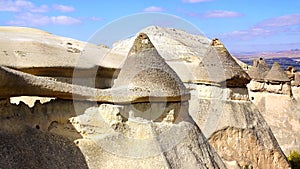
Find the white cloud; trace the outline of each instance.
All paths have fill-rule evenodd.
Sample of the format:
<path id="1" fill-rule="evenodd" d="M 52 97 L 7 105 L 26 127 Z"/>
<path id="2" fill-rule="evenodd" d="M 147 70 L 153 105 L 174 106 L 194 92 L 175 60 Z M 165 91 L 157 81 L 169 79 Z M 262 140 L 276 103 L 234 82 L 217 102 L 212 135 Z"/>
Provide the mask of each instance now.
<path id="1" fill-rule="evenodd" d="M 195 3 L 206 2 L 213 1 L 211 0 L 182 0 L 182 2 L 187 3 Z"/>
<path id="2" fill-rule="evenodd" d="M 265 20 L 257 24 L 256 27 L 280 27 L 289 26 L 300 25 L 300 14 L 289 14 L 291 15 L 286 15 L 273 18 Z"/>
<path id="3" fill-rule="evenodd" d="M 270 30 L 261 28 L 251 28 L 247 30 L 239 30 L 228 33 L 223 34 L 222 36 L 229 39 L 249 40 L 253 39 L 253 38 L 269 36 L 273 35 L 275 32 L 274 30 Z"/>
<path id="4" fill-rule="evenodd" d="M 75 11 L 75 8 L 71 6 L 61 5 L 55 4 L 54 6 L 53 4 L 53 9 L 64 13 L 67 12 L 71 12 Z"/>
<path id="5" fill-rule="evenodd" d="M 278 34 L 294 33 L 298 33 L 297 29 L 294 28 L 296 27 L 300 27 L 300 14 L 293 14 L 289 15 L 286 15 L 272 18 L 265 20 L 264 20 L 249 28 L 249 29 L 230 32 L 222 35 L 223 36 L 230 39 L 249 40 L 259 37 L 265 37 Z"/>
<path id="6" fill-rule="evenodd" d="M 48 6 L 46 5 L 37 6 L 31 2 L 26 0 L 14 0 L 16 1 L 10 0 L 0 0 L 0 11 L 11 12 L 20 12 L 25 11 L 34 12 L 38 13 L 38 12 L 42 13 L 43 12 L 48 12 L 49 10 Z"/>
<path id="7" fill-rule="evenodd" d="M 67 16 L 52 16 L 51 18 L 50 16 L 51 23 L 57 25 L 69 25 L 80 24 L 81 22 L 81 21 L 75 18 Z"/>
<path id="8" fill-rule="evenodd" d="M 205 15 L 202 15 L 206 18 L 231 18 L 238 17 L 242 16 L 242 14 L 237 12 L 230 11 L 220 10 L 212 10 L 214 11 L 209 11 L 203 14 Z"/>
<path id="9" fill-rule="evenodd" d="M 160 12 L 164 11 L 164 9 L 160 7 L 152 6 L 146 8 L 142 11 L 147 12 Z"/>
<path id="10" fill-rule="evenodd" d="M 17 19 L 9 21 L 6 23 L 10 25 L 21 26 L 42 26 L 51 24 L 56 25 L 69 25 L 80 24 L 81 22 L 80 20 L 72 17 L 66 16 L 51 16 L 51 17 L 38 14 L 35 14 L 27 12 L 28 13 L 22 13 L 14 17 Z"/>

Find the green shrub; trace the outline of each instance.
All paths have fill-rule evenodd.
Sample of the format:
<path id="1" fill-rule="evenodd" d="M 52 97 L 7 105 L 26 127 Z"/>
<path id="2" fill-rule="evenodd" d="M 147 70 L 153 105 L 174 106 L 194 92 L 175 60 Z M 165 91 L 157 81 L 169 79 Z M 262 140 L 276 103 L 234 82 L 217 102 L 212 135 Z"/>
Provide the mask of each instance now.
<path id="1" fill-rule="evenodd" d="M 289 154 L 288 159 L 288 160 L 291 164 L 292 169 L 300 169 L 300 155 L 298 151 L 293 151 Z"/>

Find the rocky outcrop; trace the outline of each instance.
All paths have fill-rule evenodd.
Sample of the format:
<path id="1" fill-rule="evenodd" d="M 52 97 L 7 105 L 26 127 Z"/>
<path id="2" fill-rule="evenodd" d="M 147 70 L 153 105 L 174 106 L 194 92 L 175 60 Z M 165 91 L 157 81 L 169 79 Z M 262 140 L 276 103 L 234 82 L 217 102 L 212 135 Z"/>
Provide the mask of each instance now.
<path id="1" fill-rule="evenodd" d="M 251 81 L 248 86 L 249 90 L 255 92 L 266 92 L 282 94 L 292 96 L 291 86 L 291 82 L 287 75 L 276 61 L 270 70 L 267 65 L 262 58 L 260 61 L 254 60 L 253 66 L 248 72 L 252 80 Z"/>
<path id="2" fill-rule="evenodd" d="M 44 104 L 36 103 L 34 107 L 30 108 L 21 102 L 18 106 L 10 103 L 8 99 L 0 102 L 2 108 L 0 109 L 1 131 L 1 147 L 5 150 L 1 152 L 0 164 L 6 164 L 7 168 L 38 167 L 49 165 L 54 168 L 58 166 L 85 168 L 109 168 L 113 167 L 122 168 L 125 166 L 132 168 L 149 168 L 158 167 L 181 168 L 224 168 L 223 163 L 210 145 L 205 141 L 206 139 L 198 128 L 191 121 L 186 118 L 175 125 L 172 120 L 165 119 L 161 122 L 154 122 L 137 117 L 131 116 L 129 120 L 121 115 L 125 108 L 124 106 L 105 104 L 98 105 L 94 103 L 84 101 L 76 102 L 65 100 L 54 100 Z M 21 156 L 23 157 L 18 160 L 13 160 L 15 156 Z M 176 118 L 170 112 L 169 116 Z M 44 150 L 42 154 L 38 154 L 42 150 Z"/>
<path id="3" fill-rule="evenodd" d="M 285 73 L 278 63 L 279 62 L 274 62 L 274 63 L 271 69 L 267 74 L 265 78 L 266 81 L 271 82 L 288 82 L 290 81 Z"/>
<path id="4" fill-rule="evenodd" d="M 249 72 L 249 74 L 252 79 L 248 86 L 250 99 L 257 107 L 262 114 L 262 115 L 269 125 L 273 132 L 276 139 L 277 139 L 280 146 L 287 156 L 293 150 L 300 150 L 298 145 L 299 139 L 299 135 L 298 133 L 299 129 L 295 126 L 299 126 L 299 118 L 297 114 L 299 111 L 299 97 L 297 93 L 297 87 L 295 86 L 296 82 L 297 76 L 296 70 L 292 67 L 288 67 L 286 71 L 284 72 L 278 63 L 274 63 L 271 70 L 265 69 L 264 74 L 266 76 L 261 76 L 261 78 L 257 78 L 255 71 L 261 67 L 265 67 L 259 63 L 257 65 L 254 60 L 253 68 Z"/>
<path id="5" fill-rule="evenodd" d="M 1 139 L 0 142 L 0 146 L 1 150 L 0 155 L 0 167 L 11 169 L 16 168 L 75 168 L 88 169 L 88 166 L 84 157 L 80 149 L 71 141 L 63 137 L 62 137 L 48 133 L 37 131 L 36 129 L 26 128 L 25 131 L 17 134 L 9 133 L 1 131 L 0 134 Z"/>
<path id="6" fill-rule="evenodd" d="M 204 134 L 209 140 L 210 144 L 214 147 L 222 159 L 229 166 L 239 168 L 249 167 L 256 168 L 288 168 L 289 165 L 285 156 L 279 146 L 270 128 L 254 105 L 249 101 L 249 97 L 246 85 L 250 79 L 246 74 L 230 56 L 224 46 L 218 40 L 212 41 L 212 49 L 218 48 L 214 50 L 211 50 L 207 64 L 203 63 L 203 65 L 207 65 L 207 71 L 212 72 L 210 77 L 204 76 L 202 71 L 198 77 L 207 77 L 208 80 L 202 80 L 195 84 L 191 83 L 186 84 L 191 91 L 191 95 L 190 110 L 190 114 L 197 124 L 202 130 Z M 222 72 L 222 68 L 218 69 L 220 67 L 227 68 Z M 216 58 L 213 63 L 211 58 Z M 222 85 L 222 81 L 227 83 Z M 218 71 L 218 76 L 211 76 L 217 74 Z M 203 62 L 206 61 L 203 57 Z M 220 64 L 214 64 L 218 62 Z M 220 78 L 214 78 L 219 76 Z"/>
<path id="7" fill-rule="evenodd" d="M 70 83 L 70 84 L 75 83 L 96 88 L 108 88 L 112 86 L 114 80 L 119 72 L 119 68 L 113 64 L 113 59 L 107 59 L 108 55 L 113 55 L 114 58 L 118 58 L 117 54 L 111 53 L 109 49 L 99 46 L 64 37 L 56 36 L 46 32 L 34 29 L 17 27 L 0 27 L 0 65 L 34 75 L 39 76 L 43 76 L 55 78 L 58 81 Z M 85 80 L 89 77 L 89 81 Z M 76 80 L 71 80 L 76 77 Z M 80 82 L 85 81 L 85 84 Z"/>
<path id="8" fill-rule="evenodd" d="M 189 111 L 191 115 L 198 125 L 203 131 L 205 136 L 209 138 L 214 138 L 213 133 L 219 139 L 210 139 L 210 143 L 215 146 L 226 165 L 230 168 L 237 167 L 252 166 L 256 168 L 284 168 L 288 168 L 289 165 L 270 129 L 263 119 L 261 123 L 257 123 L 257 120 L 262 118 L 258 111 L 249 100 L 248 92 L 246 85 L 251 79 L 234 60 L 221 42 L 215 40 L 207 49 L 199 58 L 199 62 L 195 60 L 194 62 L 167 60 L 167 62 L 176 72 L 191 92 L 192 98 L 190 102 Z M 237 130 L 241 130 L 245 136 L 253 137 L 255 141 L 248 143 L 248 141 L 241 142 L 243 135 L 237 135 L 233 138 L 226 137 L 227 139 L 219 137 L 218 131 L 223 131 L 226 136 L 225 128 L 233 128 Z M 237 146 L 244 147 L 251 147 L 258 157 L 259 155 L 259 160 L 250 155 L 248 149 L 241 148 L 236 151 Z M 231 144 L 227 145 L 226 142 L 230 142 L 230 140 L 236 140 L 235 144 Z M 227 150 L 231 151 L 230 159 L 225 155 L 229 152 Z M 201 62 L 203 64 L 202 69 L 198 68 Z M 118 45 L 127 43 L 123 41 L 118 43 Z M 225 117 L 221 116 L 224 110 Z M 247 118 L 249 113 L 252 118 Z M 241 158 L 238 154 L 244 154 Z M 154 46 L 158 43 L 154 41 Z M 260 150 L 265 148 L 265 152 Z M 150 35 L 151 39 L 155 37 Z M 222 123 L 220 126 L 218 122 Z M 157 45 L 160 47 L 163 45 Z M 202 75 L 206 73 L 206 76 Z M 257 134 L 259 132 L 262 134 Z"/>
<path id="9" fill-rule="evenodd" d="M 292 80 L 292 86 L 294 86 L 299 87 L 300 85 L 300 73 L 295 73 L 294 80 L 293 82 Z"/>
<path id="10" fill-rule="evenodd" d="M 299 142 L 300 139 L 299 130 L 300 119 L 298 113 L 300 111 L 299 102 L 300 97 L 297 93 L 297 87 L 293 87 L 294 98 L 289 97 L 291 96 L 286 95 L 273 93 L 251 92 L 251 90 L 249 94 L 252 99 L 252 102 L 256 105 L 271 128 L 280 146 L 287 156 L 292 150 L 296 150 L 300 151 Z"/>
<path id="11" fill-rule="evenodd" d="M 220 85 L 224 86 L 233 87 L 245 86 L 250 80 L 250 78 L 246 72 L 241 68 L 233 58 L 228 51 L 221 42 L 217 39 L 213 39 L 213 40 L 201 62 L 199 64 L 197 68 L 193 72 L 194 77 L 195 75 L 195 79 L 190 82 L 196 83 Z"/>
<path id="12" fill-rule="evenodd" d="M 89 108 L 83 115 L 71 119 L 72 123 L 81 134 L 84 137 L 75 141 L 90 161 L 89 166 L 92 168 L 142 168 L 219 168 L 225 168 L 218 156 L 206 141 L 198 127 L 187 121 L 182 121 L 176 124 L 174 124 L 165 119 L 163 122 L 153 122 L 137 117 L 132 116 L 126 121 L 120 116 L 123 107 L 105 104 L 103 104 L 98 107 Z M 115 162 L 117 159 L 118 163 Z"/>
<path id="13" fill-rule="evenodd" d="M 90 168 L 142 168 L 226 168 L 219 156 L 209 144 L 199 128 L 192 119 L 188 112 L 190 94 L 176 73 L 166 64 L 157 51 L 146 34 L 139 34 L 112 88 L 108 89 L 97 89 L 85 86 L 58 82 L 54 79 L 49 77 L 40 77 L 1 66 L 0 76 L 3 80 L 0 86 L 2 97 L 6 98 L 3 103 L 4 107 L 1 114 L 1 130 L 11 134 L 15 133 L 24 134 L 23 127 L 37 130 L 43 134 L 54 134 L 60 137 L 74 141 L 68 148 L 72 152 L 79 148 L 82 156 L 86 159 L 86 166 Z M 36 103 L 32 108 L 27 107 L 21 102 L 17 107 L 8 102 L 8 98 L 12 96 L 22 96 L 31 95 L 53 97 L 57 98 L 45 104 Z M 63 143 L 53 141 L 54 147 L 58 146 Z M 49 158 L 55 155 L 54 153 L 44 157 Z M 38 136 L 37 141 L 33 137 L 33 142 L 41 141 Z M 58 161 L 62 159 L 57 156 Z M 21 164 L 17 161 L 17 166 Z"/>
<path id="14" fill-rule="evenodd" d="M 295 68 L 292 66 L 288 66 L 288 67 L 285 72 L 290 80 L 293 81 L 291 80 L 295 80 L 295 75 L 297 71 L 296 68 Z"/>
<path id="15" fill-rule="evenodd" d="M 5 138 L 4 142 L 6 147 L 0 160 L 6 162 L 11 156 L 11 150 L 19 149 L 14 155 L 26 154 L 26 158 L 37 159 L 29 154 L 36 154 L 36 148 L 15 147 L 18 143 L 10 145 L 10 141 L 17 142 L 13 139 L 20 139 L 22 144 L 28 145 L 27 137 L 32 136 L 30 140 L 38 145 L 44 143 L 44 139 L 49 141 L 50 145 L 45 147 L 46 153 L 37 158 L 42 160 L 53 158 L 58 165 L 68 156 L 78 160 L 65 167 L 92 168 L 227 168 L 242 168 L 246 166 L 256 168 L 290 168 L 288 163 L 269 127 L 258 111 L 249 100 L 248 92 L 245 86 L 250 79 L 219 40 L 214 39 L 210 45 L 205 37 L 190 35 L 182 31 L 150 27 L 154 34 L 149 37 L 145 34 L 140 34 L 128 45 L 126 40 L 117 44 L 112 50 L 107 53 L 108 48 L 99 47 L 106 55 L 101 59 L 101 63 L 94 64 L 80 65 L 78 77 L 82 77 L 97 70 L 97 76 L 106 78 L 108 84 L 101 87 L 106 89 L 98 89 L 91 85 L 84 84 L 84 77 L 76 83 L 66 83 L 68 79 L 59 80 L 59 70 L 67 70 L 75 67 L 63 65 L 63 69 L 53 69 L 56 63 L 49 69 L 39 63 L 32 65 L 39 65 L 37 69 L 17 65 L 13 70 L 11 65 L 4 63 L 0 70 L 1 84 L 0 82 L 1 97 L 5 98 L 0 102 L 1 132 Z M 10 104 L 8 97 L 23 95 L 54 97 L 55 99 L 43 104 L 37 102 L 30 108 L 21 102 L 17 105 Z M 82 48 L 77 47 L 73 41 L 64 44 L 62 50 L 72 56 L 79 55 L 78 51 L 89 56 L 94 56 L 96 49 L 92 47 L 86 51 Z M 25 57 L 34 58 L 23 49 L 14 53 L 20 58 Z M 16 168 L 23 162 L 8 160 Z M 123 64 L 122 68 L 117 74 L 110 71 L 119 69 L 119 63 Z M 58 147 L 62 147 L 60 151 L 49 154 Z M 108 64 L 111 69 L 104 68 L 103 63 Z M 62 75 L 69 78 L 70 73 L 66 72 Z M 33 168 L 40 164 L 32 164 Z M 41 47 L 45 44 L 38 42 Z M 45 164 L 52 165 L 51 161 Z M 25 34 L 20 36 L 28 38 Z M 38 40 L 39 35 L 34 35 Z M 62 154 L 66 154 L 63 159 Z"/>
<path id="16" fill-rule="evenodd" d="M 253 66 L 251 68 L 248 72 L 249 75 L 251 79 L 252 79 L 259 82 L 264 82 L 264 80 L 267 74 L 270 70 L 269 66 L 266 63 L 263 58 L 258 59 L 260 60 L 254 59 L 253 62 Z"/>
<path id="17" fill-rule="evenodd" d="M 189 98 L 189 93 L 180 79 L 173 69 L 168 65 L 160 55 L 146 34 L 140 33 L 137 37 L 132 47 L 129 52 L 128 56 L 112 88 L 114 89 L 127 87 L 130 90 L 136 91 L 135 95 L 139 95 L 144 92 L 149 94 L 147 95 L 156 97 L 163 96 L 171 98 L 174 98 L 173 101 L 183 101 Z"/>
<path id="18" fill-rule="evenodd" d="M 113 103 L 120 102 L 144 102 L 150 100 L 147 98 L 158 101 L 160 100 L 177 101 L 189 99 L 189 94 L 181 81 L 175 72 L 166 64 L 152 44 L 149 38 L 145 34 L 141 34 L 136 40 L 131 52 L 127 58 L 121 71 L 115 83 L 111 89 L 98 89 L 77 85 L 67 84 L 69 83 L 57 82 L 55 79 L 47 77 L 40 77 L 3 67 L 0 68 L 0 75 L 3 80 L 1 87 L 1 92 L 0 97 L 21 96 L 25 95 L 53 97 L 56 97 L 64 99 L 79 99 L 102 102 L 109 102 Z"/>
<path id="19" fill-rule="evenodd" d="M 297 71 L 293 66 L 289 66 L 285 72 L 291 81 L 291 85 L 294 86 L 299 87 L 300 85 L 300 73 L 298 72 Z"/>
<path id="20" fill-rule="evenodd" d="M 167 62 L 172 61 L 176 61 L 180 60 L 186 62 L 199 62 L 199 57 L 204 55 L 209 45 L 210 40 L 202 34 L 192 35 L 182 30 L 171 28 L 164 28 L 157 26 L 150 26 L 139 31 L 147 34 L 154 45 L 157 48 L 158 52 Z M 133 37 L 128 39 L 117 42 L 113 44 L 112 51 L 115 53 L 121 54 L 125 56 L 127 55 L 136 37 Z"/>
<path id="21" fill-rule="evenodd" d="M 191 115 L 203 132 L 205 136 L 209 138 L 210 144 L 215 148 L 217 152 L 224 161 L 236 162 L 240 166 L 251 166 L 255 168 L 287 168 L 289 167 L 288 163 L 275 138 L 270 128 L 252 102 L 245 100 L 233 100 L 233 98 L 229 97 L 226 92 L 218 94 L 221 89 L 211 89 L 211 93 L 215 93 L 214 95 L 206 96 L 201 92 L 205 87 L 199 85 L 194 87 L 191 103 L 190 112 Z M 247 98 L 249 97 L 247 92 L 243 94 Z M 193 88 L 192 84 L 190 86 L 191 90 Z"/>

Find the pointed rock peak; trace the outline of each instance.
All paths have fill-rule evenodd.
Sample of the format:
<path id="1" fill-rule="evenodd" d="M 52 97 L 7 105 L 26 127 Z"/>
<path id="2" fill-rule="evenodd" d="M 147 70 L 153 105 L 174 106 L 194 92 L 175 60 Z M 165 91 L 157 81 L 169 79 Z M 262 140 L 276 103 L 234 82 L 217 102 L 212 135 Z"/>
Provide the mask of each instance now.
<path id="1" fill-rule="evenodd" d="M 197 81 L 200 83 L 217 84 L 222 84 L 226 83 L 226 86 L 232 87 L 239 86 L 244 86 L 250 81 L 250 77 L 248 75 L 240 66 L 234 59 L 223 44 L 216 38 L 213 40 L 201 62 L 199 63 L 196 77 L 197 77 Z"/>
<path id="2" fill-rule="evenodd" d="M 254 59 L 253 62 L 253 67 L 258 67 L 259 61 L 256 59 Z"/>
<path id="3" fill-rule="evenodd" d="M 218 47 L 225 47 L 221 41 L 217 38 L 214 38 L 212 41 L 211 46 Z"/>
<path id="4" fill-rule="evenodd" d="M 140 33 L 136 38 L 133 45 L 130 50 L 128 56 L 136 54 L 148 49 L 153 49 L 151 48 L 155 49 L 154 45 L 152 43 L 149 38 L 147 34 L 143 33 Z"/>
<path id="5" fill-rule="evenodd" d="M 270 67 L 268 66 L 263 58 L 258 58 L 260 59 L 254 59 L 253 62 L 253 67 L 251 67 L 251 68 L 248 72 L 248 73 L 251 78 L 252 79 L 258 81 L 264 81 L 265 76 L 266 76 L 270 69 Z"/>
<path id="6" fill-rule="evenodd" d="M 160 55 L 149 39 L 147 35 L 141 32 L 137 37 L 129 53 L 117 78 L 114 82 L 113 88 L 117 89 L 120 88 L 125 88 L 129 90 L 127 91 L 133 92 L 132 95 L 137 96 L 143 99 L 147 97 L 151 98 L 150 97 L 163 100 L 165 97 L 169 101 L 180 101 L 189 99 L 189 92 L 184 85 L 176 73 L 165 61 Z M 131 97 L 130 95 L 127 96 Z"/>
<path id="7" fill-rule="evenodd" d="M 267 64 L 263 58 L 260 58 L 258 63 L 260 64 L 258 66 L 262 67 L 264 70 L 270 70 L 270 68 L 268 64 Z"/>
<path id="8" fill-rule="evenodd" d="M 280 70 L 280 68 L 283 72 L 283 70 L 279 64 L 278 62 L 274 62 L 273 67 L 272 65 L 272 69 Z"/>
<path id="9" fill-rule="evenodd" d="M 286 74 L 281 67 L 278 62 L 274 62 L 274 63 L 271 69 L 267 75 L 266 74 L 265 80 L 269 81 L 282 82 L 288 82 L 290 81 Z"/>

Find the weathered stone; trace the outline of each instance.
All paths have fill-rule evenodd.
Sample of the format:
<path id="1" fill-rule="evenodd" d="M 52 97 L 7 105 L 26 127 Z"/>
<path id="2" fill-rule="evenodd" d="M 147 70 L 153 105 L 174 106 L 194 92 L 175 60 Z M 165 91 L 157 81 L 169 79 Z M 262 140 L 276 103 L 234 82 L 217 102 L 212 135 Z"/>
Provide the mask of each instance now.
<path id="1" fill-rule="evenodd" d="M 300 73 L 295 73 L 294 81 L 292 81 L 292 86 L 300 86 Z"/>
<path id="2" fill-rule="evenodd" d="M 230 89 L 216 89 L 216 86 L 210 86 L 189 84 L 188 87 L 191 91 L 191 98 L 189 112 L 197 124 L 202 130 L 204 134 L 220 156 L 225 161 L 236 161 L 237 165 L 235 167 L 239 166 L 243 167 L 247 166 L 251 166 L 255 168 L 288 168 L 289 164 L 285 156 L 282 152 L 268 125 L 255 107 L 250 101 L 244 100 L 239 100 L 231 99 L 230 94 L 223 92 L 217 92 L 220 91 L 225 91 Z M 248 92 L 243 93 L 246 97 L 248 99 Z M 207 94 L 206 94 L 202 91 L 207 91 Z M 241 92 L 242 91 L 237 90 L 236 92 Z"/>
<path id="3" fill-rule="evenodd" d="M 265 77 L 269 71 L 270 69 L 268 65 L 267 66 L 266 62 L 261 58 L 258 60 L 255 59 L 253 62 L 253 65 L 249 71 L 248 72 L 249 75 L 251 79 L 256 81 L 263 82 Z"/>
<path id="4" fill-rule="evenodd" d="M 268 73 L 265 78 L 266 81 L 271 82 L 290 82 L 289 78 L 287 76 L 283 70 L 277 62 L 274 62 L 274 63 L 271 69 Z"/>
<path id="5" fill-rule="evenodd" d="M 291 151 L 295 150 L 300 151 L 300 145 L 299 147 L 300 137 L 299 132 L 300 128 L 298 127 L 300 124 L 300 117 L 298 113 L 300 110 L 300 106 L 299 102 L 300 96 L 299 87 L 292 87 L 293 91 L 293 98 L 287 95 L 271 93 L 251 92 L 249 94 L 253 99 L 252 101 L 257 107 L 262 114 L 264 118 L 270 126 L 280 146 L 286 155 L 289 155 Z"/>
<path id="6" fill-rule="evenodd" d="M 291 87 L 290 83 L 285 83 L 281 82 L 275 83 L 277 82 L 270 83 L 266 82 L 264 86 L 266 91 L 268 92 L 280 94 L 285 94 L 291 96 L 292 92 L 291 94 Z"/>
<path id="7" fill-rule="evenodd" d="M 125 103 L 132 102 L 146 102 L 152 99 L 152 101 L 183 101 L 189 99 L 189 94 L 182 82 L 175 72 L 166 64 L 152 44 L 149 38 L 145 34 L 141 34 L 141 36 L 138 36 L 134 45 L 121 71 L 112 88 L 104 90 L 59 82 L 52 78 L 38 77 L 25 73 L 10 69 L 5 67 L 1 67 L 0 72 L 1 77 L 3 80 L 3 84 L 0 84 L 2 92 L 0 96 L 4 97 L 28 95 L 37 96 L 57 97 L 64 99 L 82 99 L 94 101 L 118 103 L 117 102 Z"/>
<path id="8" fill-rule="evenodd" d="M 193 72 L 195 72 L 195 78 L 197 79 L 191 82 L 195 83 L 224 85 L 230 87 L 236 87 L 245 86 L 250 80 L 250 78 L 246 72 L 240 67 L 227 50 L 224 46 L 218 39 L 214 39 L 208 50 L 198 66 Z"/>
<path id="9" fill-rule="evenodd" d="M 251 80 L 249 84 L 246 86 L 252 91 L 257 92 L 261 92 L 265 91 L 265 82 L 261 82 L 253 80 Z"/>
<path id="10" fill-rule="evenodd" d="M 167 62 L 172 61 L 177 61 L 179 60 L 185 62 L 199 62 L 200 57 L 204 56 L 205 53 L 210 42 L 208 38 L 201 34 L 195 34 L 193 35 L 182 30 L 170 28 L 165 28 L 157 26 L 149 26 L 149 27 L 142 29 L 140 32 L 146 33 L 158 51 L 158 52 Z M 135 37 L 134 37 L 114 43 L 112 48 L 112 52 L 120 54 L 126 57 L 132 45 L 135 40 Z"/>
<path id="11" fill-rule="evenodd" d="M 295 73 L 298 71 L 292 66 L 288 66 L 288 67 L 285 72 L 290 80 L 294 80 L 295 76 Z"/>
<path id="12" fill-rule="evenodd" d="M 80 149 L 71 141 L 61 136 L 54 135 L 50 133 L 46 132 L 39 131 L 35 129 L 27 127 L 23 131 L 18 133 L 18 134 L 1 131 L 0 134 L 1 139 L 0 140 L 0 164 L 1 168 L 11 169 L 20 168 L 74 168 L 87 169 L 89 168 L 85 158 Z"/>
<path id="13" fill-rule="evenodd" d="M 136 39 L 121 70 L 117 79 L 116 79 L 112 88 L 126 88 L 129 90 L 136 91 L 135 95 L 139 96 L 141 92 L 148 93 L 149 96 L 158 97 L 167 97 L 174 98 L 173 101 L 183 101 L 189 99 L 189 94 L 184 85 L 174 70 L 171 69 L 164 60 L 159 54 L 146 34 L 141 33 Z"/>
<path id="14" fill-rule="evenodd" d="M 126 121 L 118 122 L 118 125 L 111 125 L 102 118 L 103 111 L 118 110 L 123 111 L 123 109 L 115 109 L 113 105 L 105 105 L 105 109 L 101 108 L 90 108 L 85 113 L 70 120 L 77 130 L 82 134 L 83 138 L 76 140 L 82 152 L 88 160 L 89 167 L 94 168 L 141 168 L 226 168 L 218 156 L 205 140 L 205 138 L 201 133 L 200 129 L 186 119 L 176 124 L 169 122 L 152 122 L 139 117 L 131 117 Z M 119 116 L 115 113 L 110 116 Z"/>

